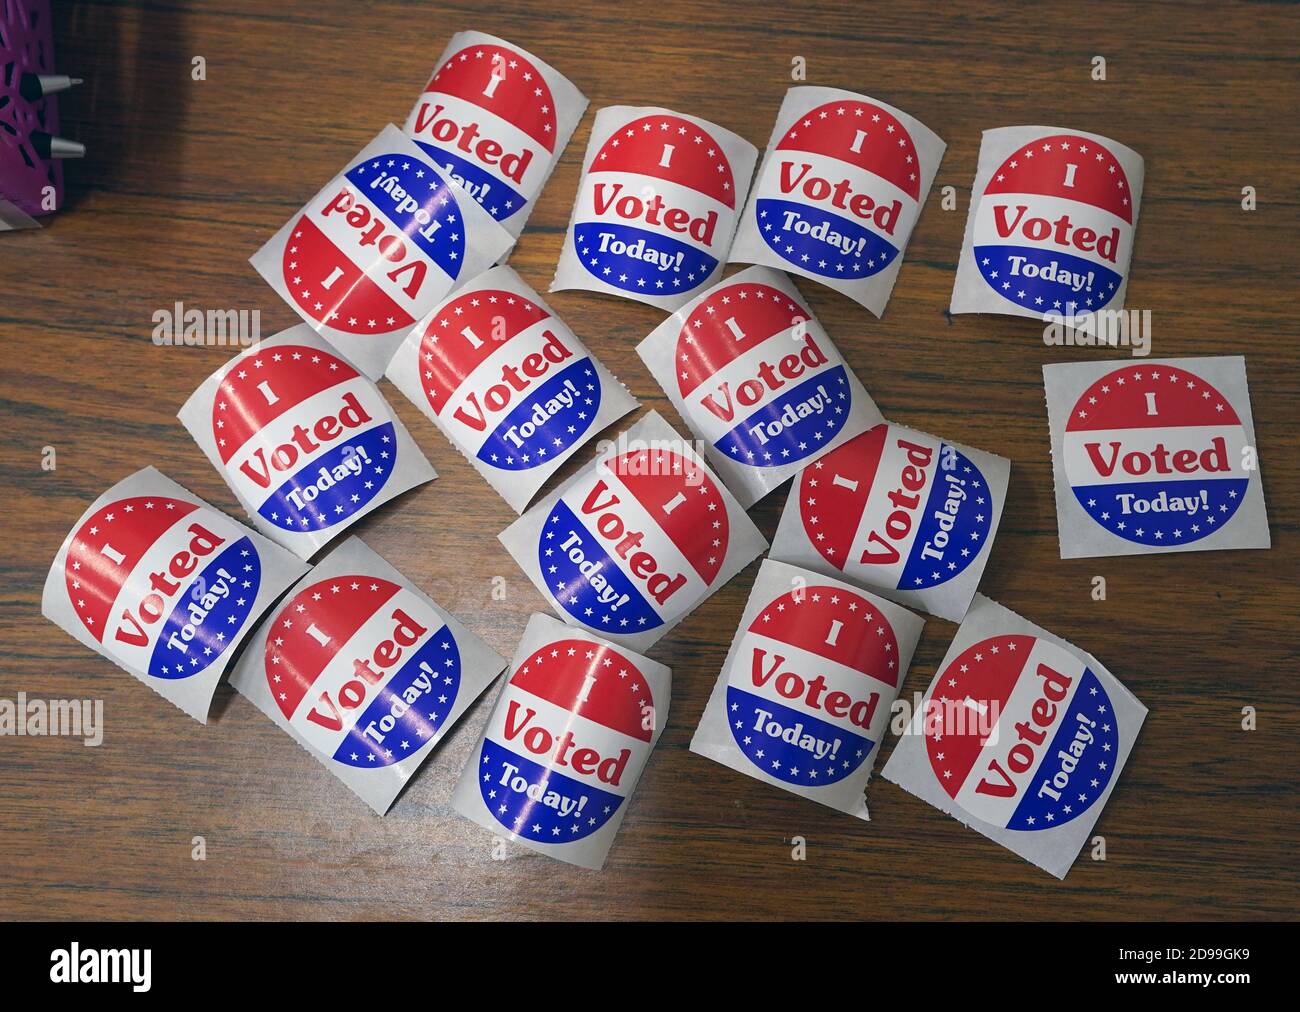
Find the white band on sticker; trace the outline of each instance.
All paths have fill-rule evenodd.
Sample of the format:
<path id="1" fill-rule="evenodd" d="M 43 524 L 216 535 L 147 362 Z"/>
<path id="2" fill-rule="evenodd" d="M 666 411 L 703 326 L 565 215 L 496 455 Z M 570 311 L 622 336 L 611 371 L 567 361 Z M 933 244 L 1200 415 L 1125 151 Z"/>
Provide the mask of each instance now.
<path id="1" fill-rule="evenodd" d="M 941 440 L 925 433 L 884 422 L 807 466 L 793 482 L 772 547 L 771 557 L 831 575 L 841 576 L 900 603 L 917 607 L 951 621 L 961 621 L 978 586 L 1000 523 L 1011 463 L 1005 458 Z"/>

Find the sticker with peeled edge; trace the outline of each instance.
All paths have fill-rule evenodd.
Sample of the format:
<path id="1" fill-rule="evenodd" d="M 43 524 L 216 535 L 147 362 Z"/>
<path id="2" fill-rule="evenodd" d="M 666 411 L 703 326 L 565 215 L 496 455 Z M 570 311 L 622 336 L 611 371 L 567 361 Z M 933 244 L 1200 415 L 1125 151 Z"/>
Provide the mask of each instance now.
<path id="1" fill-rule="evenodd" d="M 671 675 L 665 666 L 541 615 L 534 615 L 517 650 L 511 675 L 501 691 L 477 748 L 472 751 L 453 798 L 453 807 L 468 818 L 531 849 L 589 868 L 601 868 L 644 766 L 667 720 Z"/>
<path id="2" fill-rule="evenodd" d="M 517 512 L 522 510 L 554 471 L 588 440 L 636 406 L 636 401 L 551 310 L 510 268 L 501 266 L 484 273 L 439 306 L 410 333 L 388 366 L 387 376 L 429 417 Z"/>
<path id="3" fill-rule="evenodd" d="M 516 238 L 520 235 L 536 199 L 584 113 L 588 100 L 567 78 L 529 52 L 496 37 L 477 32 L 460 32 L 453 36 L 405 123 L 405 132 L 434 160 L 440 169 Z"/>
<path id="4" fill-rule="evenodd" d="M 87 646 L 116 663 L 204 724 L 213 691 L 239 645 L 261 614 L 304 569 L 290 554 L 205 503 L 150 467 L 123 480 L 99 498 L 72 529 L 51 566 L 43 596 L 43 614 Z"/>
<path id="5" fill-rule="evenodd" d="M 189 399 L 178 416 L 242 503 L 260 531 L 306 559 L 357 519 L 412 487 L 437 475 L 375 386 L 304 324 L 254 344 L 207 379 Z"/>
<path id="6" fill-rule="evenodd" d="M 710 285 L 725 263 L 757 154 L 754 146 L 715 124 L 660 108 L 605 107 L 597 115 L 573 212 L 552 291 L 579 288 L 620 295 L 673 311 Z"/>

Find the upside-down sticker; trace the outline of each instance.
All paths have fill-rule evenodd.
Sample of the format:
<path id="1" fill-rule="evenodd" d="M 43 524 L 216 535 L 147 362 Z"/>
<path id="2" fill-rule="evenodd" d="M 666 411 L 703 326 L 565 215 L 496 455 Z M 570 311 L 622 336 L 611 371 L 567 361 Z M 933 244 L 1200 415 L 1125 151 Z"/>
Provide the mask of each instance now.
<path id="1" fill-rule="evenodd" d="M 297 313 L 372 379 L 380 376 L 404 334 L 452 289 L 495 263 L 510 247 L 514 239 L 480 205 L 436 166 L 432 157 L 391 124 L 250 259 L 251 264 Z"/>

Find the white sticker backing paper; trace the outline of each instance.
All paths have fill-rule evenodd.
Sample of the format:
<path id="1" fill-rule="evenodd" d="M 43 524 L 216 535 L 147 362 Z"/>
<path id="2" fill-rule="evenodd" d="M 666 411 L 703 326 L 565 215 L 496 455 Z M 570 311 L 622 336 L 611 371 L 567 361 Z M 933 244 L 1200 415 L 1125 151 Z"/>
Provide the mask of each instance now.
<path id="1" fill-rule="evenodd" d="M 1043 370 L 1049 418 L 1061 558 L 1271 547 L 1244 358 L 1235 356 L 1164 360 L 1089 362 L 1044 365 Z"/>

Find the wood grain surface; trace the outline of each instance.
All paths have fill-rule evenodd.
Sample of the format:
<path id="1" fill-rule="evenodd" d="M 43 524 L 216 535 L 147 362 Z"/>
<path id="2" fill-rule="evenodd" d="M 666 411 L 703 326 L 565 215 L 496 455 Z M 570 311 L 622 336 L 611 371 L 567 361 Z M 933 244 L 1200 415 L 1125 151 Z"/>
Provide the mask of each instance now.
<path id="1" fill-rule="evenodd" d="M 1274 4 L 1077 3 L 1029 8 L 921 4 L 475 3 L 227 2 L 56 3 L 58 66 L 89 81 L 61 99 L 65 134 L 88 144 L 90 157 L 68 169 L 69 205 L 40 231 L 0 236 L 3 457 L 0 697 L 103 698 L 107 733 L 99 749 L 65 738 L 0 738 L 0 915 L 12 918 L 950 918 L 1294 918 L 1297 914 L 1297 616 L 1298 375 L 1296 291 L 1297 8 Z M 499 34 L 529 48 L 574 79 L 592 103 L 541 198 L 510 263 L 544 293 L 558 258 L 594 110 L 611 103 L 656 104 L 699 115 L 764 146 L 798 55 L 807 59 L 807 82 L 861 91 L 903 108 L 940 133 L 949 146 L 883 320 L 807 281 L 798 285 L 888 418 L 1012 458 L 1011 490 L 982 591 L 1099 657 L 1151 710 L 1097 832 L 1107 840 L 1104 863 L 1083 855 L 1061 883 L 886 782 L 872 783 L 868 825 L 748 779 L 687 751 L 757 569 L 752 565 L 650 651 L 675 670 L 671 717 L 602 874 L 519 851 L 494 861 L 491 835 L 449 810 L 450 791 L 488 712 L 481 701 L 380 819 L 248 703 L 223 685 L 205 728 L 40 618 L 40 584 L 62 537 L 92 498 L 129 472 L 151 463 L 218 507 L 238 513 L 234 498 L 174 417 L 179 405 L 231 350 L 155 347 L 150 316 L 160 307 L 261 308 L 265 335 L 298 321 L 247 264 L 247 257 L 387 122 L 401 124 L 450 34 L 467 27 Z M 1274 547 L 1270 550 L 1067 561 L 1059 559 L 1041 364 L 1117 356 L 1086 348 L 1048 349 L 1034 320 L 946 315 L 982 129 L 1040 122 L 1107 134 L 1144 154 L 1147 171 L 1128 304 L 1153 310 L 1154 356 L 1246 355 Z M 508 657 L 530 613 L 546 606 L 495 538 L 514 515 L 424 418 L 385 382 L 386 393 L 441 475 L 367 519 L 353 529 Z M 550 302 L 644 403 L 681 425 L 632 349 L 663 316 L 625 300 L 569 291 Z M 931 617 L 903 691 L 924 691 L 956 628 Z M 770 537 L 786 495 L 782 489 L 752 511 Z M 1092 576 L 1107 577 L 1107 601 L 1090 599 Z M 1107 81 L 1089 79 L 1094 55 L 1107 57 Z M 1241 730 L 1242 706 L 1257 707 L 1258 730 Z M 958 209 L 941 209 L 940 187 L 956 187 Z M 492 577 L 508 580 L 507 600 L 491 600 Z M 191 80 L 192 57 L 206 58 L 207 81 Z M 791 860 L 791 838 L 807 839 L 807 860 Z M 1240 207 L 1246 185 L 1258 189 L 1258 211 Z M 207 860 L 191 860 L 192 837 L 206 838 Z M 57 470 L 41 470 L 44 446 L 57 448 Z"/>

